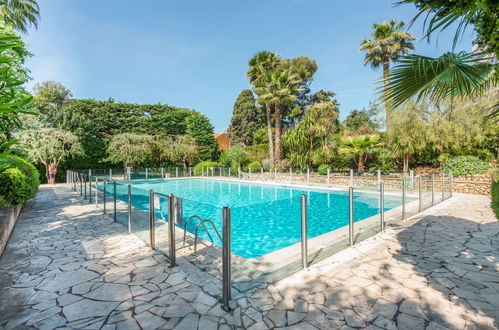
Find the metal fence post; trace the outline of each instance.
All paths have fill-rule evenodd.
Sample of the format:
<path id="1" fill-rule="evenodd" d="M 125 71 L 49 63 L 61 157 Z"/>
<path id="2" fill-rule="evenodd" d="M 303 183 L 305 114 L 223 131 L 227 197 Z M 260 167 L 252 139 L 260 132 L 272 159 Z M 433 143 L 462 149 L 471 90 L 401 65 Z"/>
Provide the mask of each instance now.
<path id="1" fill-rule="evenodd" d="M 308 267 L 308 240 L 307 217 L 307 198 L 306 194 L 302 194 L 301 197 L 301 249 L 302 265 L 302 269 L 307 269 Z"/>
<path id="2" fill-rule="evenodd" d="M 176 167 L 175 170 L 175 174 L 178 179 L 178 167 Z"/>
<path id="3" fill-rule="evenodd" d="M 84 199 L 87 199 L 87 175 L 85 174 L 83 174 L 84 184 Z"/>
<path id="4" fill-rule="evenodd" d="M 83 194 L 83 174 L 81 173 L 79 173 L 80 189 L 80 196 L 84 195 Z"/>
<path id="5" fill-rule="evenodd" d="M 113 181 L 113 193 L 114 197 L 113 202 L 114 202 L 113 207 L 114 207 L 113 211 L 113 215 L 114 221 L 115 223 L 117 220 L 117 200 L 116 181 Z"/>
<path id="6" fill-rule="evenodd" d="M 106 214 L 107 208 L 106 209 L 107 199 L 107 181 L 104 181 L 103 192 L 103 214 Z"/>
<path id="7" fill-rule="evenodd" d="M 211 177 L 212 176 L 213 178 L 214 174 L 214 167 L 211 167 L 212 173 Z"/>
<path id="8" fill-rule="evenodd" d="M 261 178 L 263 181 L 263 174 L 264 170 L 262 166 L 260 170 Z"/>
<path id="9" fill-rule="evenodd" d="M 148 179 L 148 168 L 145 168 L 145 178 Z"/>
<path id="10" fill-rule="evenodd" d="M 431 176 L 431 204 L 433 207 L 435 199 L 434 192 L 435 184 L 434 186 L 435 181 L 435 177 L 433 172 Z"/>
<path id="11" fill-rule="evenodd" d="M 453 193 L 453 176 L 452 172 L 449 172 L 449 176 L 450 192 L 450 197 L 452 197 Z"/>
<path id="12" fill-rule="evenodd" d="M 414 170 L 411 170 L 409 171 L 410 175 L 410 182 L 411 190 L 415 189 L 414 188 Z"/>
<path id="13" fill-rule="evenodd" d="M 96 184 L 95 185 L 95 204 L 97 208 L 98 205 L 98 177 L 96 177 L 95 180 Z"/>
<path id="14" fill-rule="evenodd" d="M 89 187 L 88 189 L 89 203 L 92 203 L 92 191 L 91 187 L 92 183 L 92 178 L 90 174 L 89 173 L 88 182 Z"/>
<path id="15" fill-rule="evenodd" d="M 176 213 L 174 200 L 175 196 L 171 193 L 168 199 L 168 214 L 169 236 L 169 249 L 170 267 L 174 267 L 176 264 L 175 238 L 175 215 Z"/>
<path id="16" fill-rule="evenodd" d="M 380 227 L 382 232 L 385 228 L 384 211 L 384 184 L 382 183 L 380 183 Z"/>
<path id="17" fill-rule="evenodd" d="M 224 206 L 223 211 L 222 244 L 222 280 L 223 302 L 222 307 L 225 311 L 229 311 L 230 309 L 229 303 L 231 299 L 232 294 L 231 271 L 231 215 L 230 208 Z"/>
<path id="18" fill-rule="evenodd" d="M 443 171 L 441 174 L 441 193 L 442 201 L 444 201 L 445 197 L 445 174 Z"/>
<path id="19" fill-rule="evenodd" d="M 354 244 L 354 203 L 353 201 L 354 191 L 353 187 L 349 187 L 349 246 L 353 246 Z"/>
<path id="20" fill-rule="evenodd" d="M 161 177 L 163 180 L 165 176 L 164 175 L 164 169 L 165 168 L 161 167 Z"/>
<path id="21" fill-rule="evenodd" d="M 327 172 L 327 183 L 329 186 L 330 182 L 330 170 L 328 167 Z"/>
<path id="22" fill-rule="evenodd" d="M 241 169 L 242 168 L 238 167 L 238 179 L 241 179 Z"/>
<path id="23" fill-rule="evenodd" d="M 132 221 L 132 200 L 131 189 L 131 185 L 129 184 L 127 185 L 128 189 L 128 233 L 131 233 L 132 231 L 132 225 L 131 227 Z"/>
<path id="24" fill-rule="evenodd" d="M 155 250 L 155 226 L 154 203 L 154 190 L 150 188 L 149 195 L 149 225 L 150 241 L 150 245 L 151 249 Z"/>
<path id="25" fill-rule="evenodd" d="M 405 220 L 406 216 L 405 214 L 406 212 L 406 181 L 404 178 L 402 181 L 402 220 Z"/>
<path id="26" fill-rule="evenodd" d="M 420 174 L 418 184 L 418 188 L 419 206 L 419 212 L 422 212 L 423 207 L 423 203 L 422 198 L 423 198 L 422 193 L 422 177 Z"/>
<path id="27" fill-rule="evenodd" d="M 310 183 L 310 170 L 311 169 L 307 168 L 307 183 Z"/>
<path id="28" fill-rule="evenodd" d="M 292 167 L 290 167 L 290 171 L 289 182 L 292 182 L 292 173 L 293 175 Z"/>
<path id="29" fill-rule="evenodd" d="M 274 168 L 274 181 L 277 181 L 277 170 L 278 169 Z"/>
<path id="30" fill-rule="evenodd" d="M 353 187 L 353 174 L 354 176 L 353 172 L 353 169 L 350 169 L 350 187 Z"/>
<path id="31" fill-rule="evenodd" d="M 109 169 L 109 181 L 112 181 L 112 169 Z"/>
<path id="32" fill-rule="evenodd" d="M 229 176 L 230 179 L 231 177 L 231 170 L 230 166 L 228 170 Z"/>
<path id="33" fill-rule="evenodd" d="M 377 170 L 377 183 L 380 184 L 381 184 L 381 170 Z"/>

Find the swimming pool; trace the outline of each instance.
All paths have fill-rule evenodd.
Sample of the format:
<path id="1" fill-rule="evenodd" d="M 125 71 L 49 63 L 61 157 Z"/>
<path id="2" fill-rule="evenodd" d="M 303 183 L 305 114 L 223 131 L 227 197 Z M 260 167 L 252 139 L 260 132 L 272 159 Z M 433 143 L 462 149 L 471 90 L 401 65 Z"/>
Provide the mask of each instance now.
<path id="1" fill-rule="evenodd" d="M 339 191 L 302 188 L 295 187 L 194 178 L 170 180 L 132 182 L 133 190 L 132 206 L 144 210 L 149 210 L 149 189 L 168 195 L 172 193 L 183 200 L 183 223 L 192 215 L 197 215 L 204 219 L 211 219 L 221 233 L 222 227 L 222 208 L 226 206 L 231 208 L 232 242 L 232 252 L 244 258 L 256 258 L 299 242 L 301 237 L 301 221 L 300 198 L 302 194 L 307 194 L 308 230 L 308 237 L 313 238 L 347 225 L 349 220 L 349 200 L 348 191 Z M 379 194 L 374 194 L 356 192 L 354 196 L 354 222 L 379 214 Z M 385 196 L 384 208 L 385 212 L 402 204 L 400 196 Z M 163 197 L 156 206 L 156 217 L 167 219 L 167 202 Z M 117 199 L 127 201 L 127 183 L 117 183 Z M 193 220 L 188 223 L 187 231 L 194 233 L 198 222 Z M 216 244 L 220 246 L 221 242 L 212 231 L 211 236 Z M 200 229 L 199 237 L 209 239 L 207 233 Z"/>

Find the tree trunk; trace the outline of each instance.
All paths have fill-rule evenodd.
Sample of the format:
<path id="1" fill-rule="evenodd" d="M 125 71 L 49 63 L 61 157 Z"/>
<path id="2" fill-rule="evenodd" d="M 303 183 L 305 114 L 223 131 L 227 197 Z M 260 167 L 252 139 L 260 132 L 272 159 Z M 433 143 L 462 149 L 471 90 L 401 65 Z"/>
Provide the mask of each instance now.
<path id="1" fill-rule="evenodd" d="M 276 129 L 275 134 L 275 159 L 276 167 L 280 168 L 282 155 L 281 154 L 281 143 L 282 121 L 282 115 L 280 106 L 277 102 L 275 105 L 275 125 Z"/>
<path id="2" fill-rule="evenodd" d="M 410 155 L 406 153 L 403 156 L 403 172 L 406 173 L 408 172 L 409 168 L 409 163 Z"/>
<path id="3" fill-rule="evenodd" d="M 384 91 L 386 92 L 388 88 L 389 84 L 388 80 L 387 80 L 389 72 L 389 58 L 385 55 L 383 59 L 383 69 L 384 87 Z M 386 131 L 389 132 L 391 125 L 391 105 L 390 107 L 389 101 L 385 101 L 385 113 Z"/>
<path id="4" fill-rule="evenodd" d="M 358 165 L 358 169 L 359 171 L 363 171 L 364 169 L 364 157 L 363 155 L 359 155 Z"/>
<path id="5" fill-rule="evenodd" d="M 266 107 L 267 125 L 268 131 L 269 147 L 270 167 L 273 168 L 275 167 L 274 146 L 273 139 L 272 126 L 271 115 L 271 111 L 270 104 L 266 102 Z"/>

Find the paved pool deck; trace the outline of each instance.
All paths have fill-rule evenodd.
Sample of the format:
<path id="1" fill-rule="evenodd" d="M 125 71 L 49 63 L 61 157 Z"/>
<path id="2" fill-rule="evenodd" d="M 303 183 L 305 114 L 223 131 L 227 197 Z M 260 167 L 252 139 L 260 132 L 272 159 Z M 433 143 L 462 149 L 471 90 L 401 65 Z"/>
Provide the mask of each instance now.
<path id="1" fill-rule="evenodd" d="M 274 284 L 263 283 L 232 300 L 233 312 L 227 313 L 220 308 L 219 282 L 183 267 L 168 268 L 168 257 L 149 248 L 142 240 L 86 202 L 64 185 L 46 186 L 42 186 L 34 201 L 25 207 L 0 262 L 0 329 L 52 329 L 56 328 L 113 329 L 228 329 L 233 328 L 344 329 L 359 328 L 380 329 L 497 329 L 499 324 L 499 225 L 490 208 L 490 199 L 485 196 L 459 194 L 405 222 L 389 228 L 383 233 L 360 243 L 314 265 L 307 271 L 302 271 Z"/>

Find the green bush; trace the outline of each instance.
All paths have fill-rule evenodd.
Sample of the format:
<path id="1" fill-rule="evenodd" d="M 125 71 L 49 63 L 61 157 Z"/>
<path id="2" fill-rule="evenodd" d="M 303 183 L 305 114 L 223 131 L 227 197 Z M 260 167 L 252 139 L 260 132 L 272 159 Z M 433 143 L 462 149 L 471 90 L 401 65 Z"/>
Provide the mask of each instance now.
<path id="1" fill-rule="evenodd" d="M 35 167 L 31 164 L 19 157 L 12 157 L 13 162 L 13 166 L 0 173 L 0 207 L 4 207 L 17 204 L 24 203 L 35 195 L 39 185 L 39 174 Z"/>
<path id="2" fill-rule="evenodd" d="M 491 205 L 493 210 L 495 214 L 497 219 L 499 220 L 499 180 L 497 180 L 493 182 L 492 187 L 492 198 Z"/>
<path id="3" fill-rule="evenodd" d="M 443 168 L 443 172 L 452 172 L 454 176 L 467 176 L 482 173 L 490 169 L 490 165 L 487 163 L 474 156 L 457 156 L 448 159 L 445 164 Z"/>
<path id="4" fill-rule="evenodd" d="M 247 168 L 253 172 L 259 171 L 262 166 L 260 162 L 258 161 L 254 161 L 250 163 L 249 163 L 247 167 Z"/>
<path id="5" fill-rule="evenodd" d="M 329 161 L 331 169 L 337 170 L 341 170 L 350 169 L 351 167 L 351 159 L 343 155 L 338 154 L 331 158 L 330 163 Z"/>
<path id="6" fill-rule="evenodd" d="M 323 164 L 319 166 L 317 172 L 321 175 L 327 175 L 327 171 L 331 169 L 329 165 L 325 164 Z"/>
<path id="7" fill-rule="evenodd" d="M 221 165 L 217 162 L 209 161 L 203 161 L 205 162 L 201 162 L 194 166 L 194 175 L 201 175 L 203 171 L 203 168 L 206 172 L 206 169 L 210 169 L 213 167 L 218 167 Z"/>

